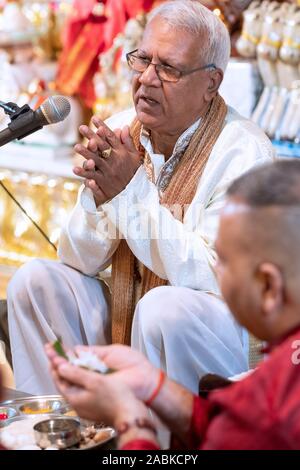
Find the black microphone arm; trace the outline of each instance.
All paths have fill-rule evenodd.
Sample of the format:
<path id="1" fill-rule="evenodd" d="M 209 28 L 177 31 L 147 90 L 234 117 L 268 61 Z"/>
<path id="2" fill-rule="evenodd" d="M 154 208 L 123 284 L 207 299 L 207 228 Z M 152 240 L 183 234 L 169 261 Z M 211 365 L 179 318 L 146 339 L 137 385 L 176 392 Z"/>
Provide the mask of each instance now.
<path id="1" fill-rule="evenodd" d="M 14 115 L 15 113 L 19 108 L 15 103 L 11 103 L 11 102 L 6 103 L 0 100 L 0 106 L 5 112 L 5 114 L 7 114 L 10 116 Z"/>
<path id="2" fill-rule="evenodd" d="M 25 113 L 20 115 L 17 119 L 13 119 L 8 125 L 9 126 L 0 132 L 0 147 L 16 139 L 20 140 L 21 139 L 40 129 L 43 127 L 40 123 L 40 121 L 37 117 L 35 112 L 29 108 L 29 110 Z"/>
<path id="3" fill-rule="evenodd" d="M 46 100 L 36 111 L 32 110 L 27 104 L 21 107 L 21 108 L 14 103 L 4 103 L 0 101 L 0 105 L 10 117 L 11 121 L 5 129 L 0 132 L 0 147 L 16 139 L 20 140 L 21 139 L 41 129 L 44 125 L 53 124 L 62 121 L 69 114 L 71 107 L 68 99 L 62 96 L 52 96 Z"/>

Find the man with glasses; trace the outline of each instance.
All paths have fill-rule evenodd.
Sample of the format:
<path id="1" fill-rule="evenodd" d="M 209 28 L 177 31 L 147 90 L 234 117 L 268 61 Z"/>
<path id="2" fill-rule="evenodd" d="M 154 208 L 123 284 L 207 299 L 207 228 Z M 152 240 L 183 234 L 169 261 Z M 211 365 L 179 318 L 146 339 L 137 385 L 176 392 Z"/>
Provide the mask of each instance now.
<path id="1" fill-rule="evenodd" d="M 69 347 L 77 343 L 100 344 L 111 342 L 128 343 L 145 353 L 153 364 L 163 368 L 169 376 L 195 391 L 200 377 L 207 371 L 226 376 L 247 370 L 247 337 L 222 301 L 214 269 L 215 259 L 214 240 L 226 188 L 234 178 L 255 165 L 271 161 L 274 156 L 270 142 L 256 126 L 228 107 L 218 93 L 230 54 L 230 37 L 223 23 L 199 2 L 190 0 L 165 2 L 151 13 L 139 48 L 126 56 L 131 70 L 134 108 L 114 116 L 105 123 L 96 117 L 92 119 L 97 131 L 84 126 L 79 129 L 88 142 L 86 146 L 79 144 L 74 148 L 86 159 L 83 166 L 74 168 L 75 174 L 85 179 L 77 203 L 62 232 L 59 251 L 61 263 L 36 260 L 22 267 L 11 281 L 8 292 L 9 319 L 13 358 L 17 387 L 33 393 L 49 393 L 55 391 L 47 373 L 43 344 L 60 335 Z M 112 264 L 111 295 L 94 276 Z"/>
<path id="2" fill-rule="evenodd" d="M 169 82 L 173 82 L 175 83 L 179 81 L 181 77 L 185 76 L 197 71 L 208 69 L 217 69 L 216 64 L 209 64 L 189 70 L 180 70 L 172 66 L 164 64 L 158 64 L 152 63 L 149 59 L 139 56 L 139 50 L 137 49 L 133 51 L 126 54 L 127 61 L 130 68 L 134 71 L 141 74 L 144 73 L 151 63 L 154 67 L 158 78 L 162 81 Z"/>

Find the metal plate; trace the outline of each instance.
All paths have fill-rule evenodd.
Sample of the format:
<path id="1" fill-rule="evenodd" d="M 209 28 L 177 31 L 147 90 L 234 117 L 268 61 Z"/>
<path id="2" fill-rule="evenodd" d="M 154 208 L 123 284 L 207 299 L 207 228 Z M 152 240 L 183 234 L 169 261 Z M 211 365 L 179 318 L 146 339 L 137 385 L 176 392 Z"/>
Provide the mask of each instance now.
<path id="1" fill-rule="evenodd" d="M 2 402 L 0 402 L 0 406 L 10 406 L 17 407 L 21 406 L 25 404 L 28 404 L 35 401 L 43 400 L 53 400 L 60 401 L 64 402 L 65 406 L 67 404 L 65 400 L 62 396 L 58 395 L 43 395 L 39 396 L 31 396 L 14 399 L 6 400 Z"/>
<path id="2" fill-rule="evenodd" d="M 66 413 L 71 410 L 70 406 L 68 404 L 64 399 L 64 398 L 58 395 L 45 395 L 43 396 L 32 396 L 11 400 L 7 400 L 1 403 L 0 402 L 0 407 L 8 407 L 15 409 L 17 414 L 12 418 L 0 421 L 0 434 L 10 424 L 16 421 L 30 420 L 30 418 L 34 418 L 33 426 L 37 422 L 35 418 L 40 418 L 39 421 L 43 421 L 50 418 L 55 417 L 62 416 Z M 113 441 L 116 435 L 114 429 L 107 427 L 94 425 L 93 423 L 82 420 L 76 416 L 73 418 L 76 419 L 80 422 L 82 433 L 86 431 L 89 426 L 94 426 L 97 432 L 106 432 L 107 437 L 103 436 L 103 440 L 100 442 L 93 442 L 92 438 L 86 447 L 79 448 L 78 446 L 71 447 L 72 450 L 91 450 L 103 448 L 113 448 L 114 446 Z M 51 413 L 42 412 L 44 413 L 22 413 L 20 409 L 23 405 L 30 406 L 43 406 L 48 403 L 53 404 L 55 408 Z"/>

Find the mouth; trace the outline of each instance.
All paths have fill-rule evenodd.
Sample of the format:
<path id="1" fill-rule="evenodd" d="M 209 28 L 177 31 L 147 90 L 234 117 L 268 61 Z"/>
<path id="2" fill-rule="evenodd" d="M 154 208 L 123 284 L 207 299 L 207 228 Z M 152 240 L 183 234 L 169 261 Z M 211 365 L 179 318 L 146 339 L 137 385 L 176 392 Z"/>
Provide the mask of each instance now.
<path id="1" fill-rule="evenodd" d="M 141 100 L 149 105 L 155 105 L 159 104 L 158 101 L 157 101 L 152 98 L 148 97 L 144 95 L 141 95 L 139 99 L 140 100 Z"/>

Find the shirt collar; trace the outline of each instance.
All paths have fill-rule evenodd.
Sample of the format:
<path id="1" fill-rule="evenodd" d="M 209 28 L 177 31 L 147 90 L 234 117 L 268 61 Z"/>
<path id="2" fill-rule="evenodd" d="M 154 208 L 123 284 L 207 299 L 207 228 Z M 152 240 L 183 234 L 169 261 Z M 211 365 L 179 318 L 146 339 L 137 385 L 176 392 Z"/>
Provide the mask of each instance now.
<path id="1" fill-rule="evenodd" d="M 195 131 L 198 127 L 202 118 L 197 119 L 192 125 L 181 134 L 176 143 L 173 151 L 172 155 L 169 160 L 173 158 L 176 154 L 184 152 L 188 145 Z M 142 126 L 140 137 L 140 142 L 142 146 L 143 146 L 150 156 L 150 158 L 155 154 L 152 145 L 150 137 L 150 131 Z"/>
<path id="2" fill-rule="evenodd" d="M 276 347 L 283 343 L 285 340 L 292 336 L 298 331 L 300 331 L 300 324 L 297 325 L 289 330 L 277 339 L 274 340 L 269 342 L 266 346 L 262 348 L 261 352 L 264 354 L 268 354 L 273 351 Z"/>

